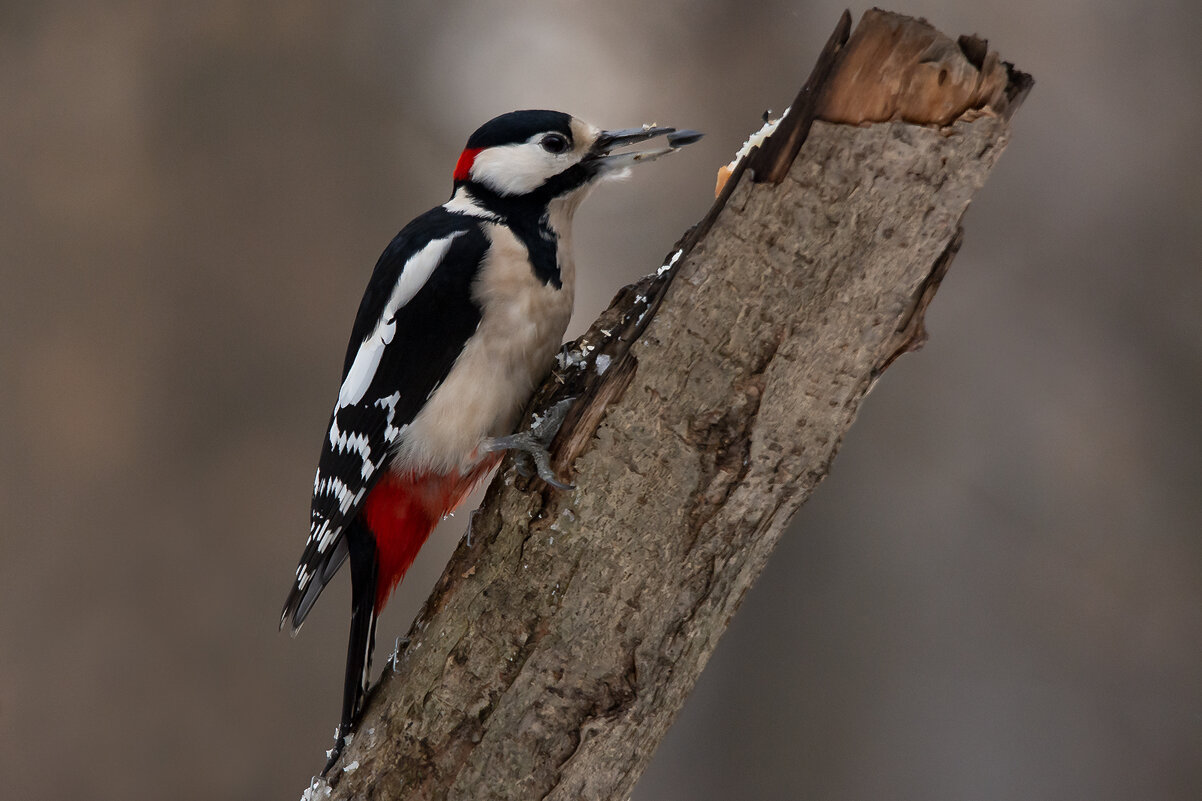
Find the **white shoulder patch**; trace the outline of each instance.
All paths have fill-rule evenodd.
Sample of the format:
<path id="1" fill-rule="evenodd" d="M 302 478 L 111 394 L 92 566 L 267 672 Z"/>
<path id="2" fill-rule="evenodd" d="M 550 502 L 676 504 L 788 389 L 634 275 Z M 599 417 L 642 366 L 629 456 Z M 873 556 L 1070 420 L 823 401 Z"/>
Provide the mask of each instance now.
<path id="1" fill-rule="evenodd" d="M 458 231 L 445 238 L 432 240 L 407 261 L 375 327 L 360 345 L 354 360 L 340 389 L 337 405 L 339 409 L 359 403 L 371 384 L 385 349 L 392 340 L 396 329 L 395 314 L 415 296 L 444 257 L 452 242 L 465 232 Z"/>

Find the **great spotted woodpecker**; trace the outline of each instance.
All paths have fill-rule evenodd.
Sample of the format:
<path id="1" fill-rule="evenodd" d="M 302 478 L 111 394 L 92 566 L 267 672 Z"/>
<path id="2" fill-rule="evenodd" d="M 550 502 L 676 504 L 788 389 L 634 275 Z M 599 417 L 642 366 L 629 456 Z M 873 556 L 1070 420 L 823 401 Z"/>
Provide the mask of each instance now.
<path id="1" fill-rule="evenodd" d="M 623 175 L 631 165 L 653 160 L 701 137 L 699 133 L 652 126 L 605 132 L 559 111 L 526 110 L 507 113 L 486 123 L 471 135 L 455 166 L 452 199 L 414 219 L 397 234 L 378 260 L 357 313 L 343 367 L 341 386 L 324 440 L 312 496 L 310 533 L 280 620 L 297 632 L 326 584 L 349 556 L 351 565 L 352 611 L 342 714 L 329 769 L 362 711 L 367 693 L 376 617 L 437 523 L 458 505 L 512 447 L 538 452 L 537 443 L 509 436 L 536 386 L 550 369 L 572 312 L 575 271 L 571 249 L 571 219 L 587 190 L 601 179 Z M 614 149 L 667 134 L 667 148 L 614 154 Z M 560 486 L 542 459 L 536 459 L 547 482 Z"/>

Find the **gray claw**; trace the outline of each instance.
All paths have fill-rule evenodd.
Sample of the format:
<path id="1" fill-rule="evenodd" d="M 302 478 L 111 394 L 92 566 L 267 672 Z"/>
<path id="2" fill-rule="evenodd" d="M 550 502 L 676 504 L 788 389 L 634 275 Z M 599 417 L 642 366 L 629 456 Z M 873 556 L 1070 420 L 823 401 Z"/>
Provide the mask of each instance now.
<path id="1" fill-rule="evenodd" d="M 549 451 L 547 447 L 560 428 L 575 397 L 560 401 L 550 408 L 546 413 L 529 431 L 525 431 L 504 437 L 494 438 L 484 447 L 488 451 L 513 450 L 526 455 L 533 461 L 538 476 L 547 484 L 558 489 L 568 491 L 575 490 L 574 486 L 559 480 L 551 468 Z"/>
<path id="2" fill-rule="evenodd" d="M 574 486 L 560 481 L 555 475 L 550 464 L 550 454 L 544 445 L 531 432 L 522 432 L 505 437 L 495 438 L 487 445 L 487 450 L 491 451 L 504 450 L 515 450 L 530 457 L 534 463 L 538 476 L 549 485 L 562 490 L 575 490 Z"/>

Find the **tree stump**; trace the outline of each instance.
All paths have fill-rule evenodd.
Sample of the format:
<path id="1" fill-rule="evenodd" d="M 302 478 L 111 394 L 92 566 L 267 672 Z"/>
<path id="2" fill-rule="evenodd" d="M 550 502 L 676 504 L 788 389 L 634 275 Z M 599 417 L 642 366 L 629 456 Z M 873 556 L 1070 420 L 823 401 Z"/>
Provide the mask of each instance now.
<path id="1" fill-rule="evenodd" d="M 1009 121 L 1033 83 L 972 36 L 953 41 L 919 20 L 876 10 L 865 14 L 853 35 L 845 12 L 811 77 L 774 133 L 737 165 L 707 217 L 684 236 L 657 273 L 622 291 L 586 334 L 570 346 L 531 407 L 537 411 L 564 397 L 578 397 L 553 446 L 557 472 L 577 486 L 573 492 L 556 491 L 504 464 L 474 520 L 471 544 L 461 543 L 377 689 L 357 732 L 327 783 L 316 780 L 306 797 L 350 799 L 626 799 L 792 516 L 824 476 L 862 399 L 893 359 L 924 341 L 923 315 L 961 242 L 961 217 L 1008 141 Z"/>

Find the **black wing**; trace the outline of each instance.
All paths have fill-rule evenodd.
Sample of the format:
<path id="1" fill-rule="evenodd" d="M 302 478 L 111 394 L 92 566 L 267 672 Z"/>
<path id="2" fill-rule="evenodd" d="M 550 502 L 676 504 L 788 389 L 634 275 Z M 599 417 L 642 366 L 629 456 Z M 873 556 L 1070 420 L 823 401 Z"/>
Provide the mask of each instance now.
<path id="1" fill-rule="evenodd" d="M 404 425 L 412 420 L 449 371 L 480 322 L 481 311 L 471 298 L 471 285 L 489 245 L 477 221 L 438 207 L 411 222 L 394 239 L 377 262 L 357 315 L 342 372 L 342 386 L 324 440 L 314 486 L 309 537 L 297 569 L 294 583 L 283 610 L 280 627 L 291 615 L 293 632 L 299 629 L 318 595 L 348 556 L 344 532 L 381 474 Z"/>

